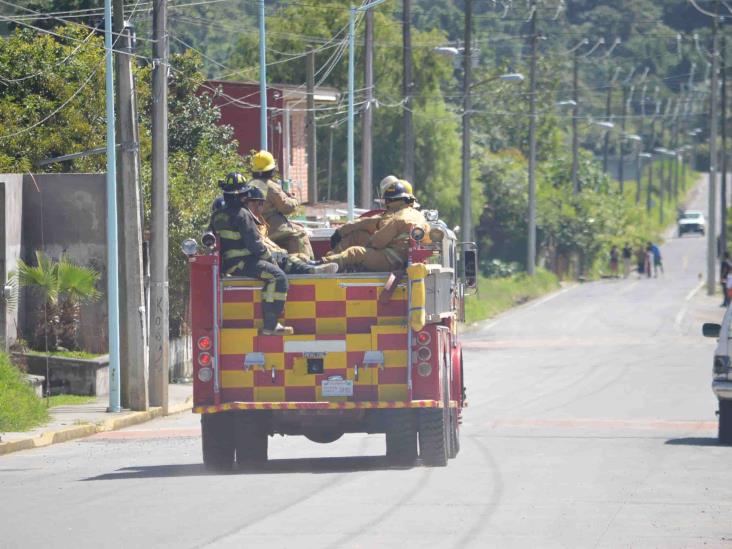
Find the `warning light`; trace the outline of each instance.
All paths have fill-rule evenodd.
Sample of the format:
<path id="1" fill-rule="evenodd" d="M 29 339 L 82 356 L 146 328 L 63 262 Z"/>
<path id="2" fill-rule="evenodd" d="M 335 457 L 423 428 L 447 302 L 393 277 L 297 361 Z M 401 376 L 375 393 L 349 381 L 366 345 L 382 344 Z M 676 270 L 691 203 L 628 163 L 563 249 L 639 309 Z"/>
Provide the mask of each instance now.
<path id="1" fill-rule="evenodd" d="M 211 349 L 212 342 L 210 337 L 206 336 L 203 336 L 199 338 L 198 343 L 198 348 L 201 350 L 207 350 Z"/>
<path id="2" fill-rule="evenodd" d="M 421 345 L 428 345 L 431 341 L 431 336 L 428 332 L 422 331 L 417 334 L 417 342 Z"/>
<path id="3" fill-rule="evenodd" d="M 198 361 L 199 365 L 203 366 L 207 366 L 211 364 L 212 358 L 210 354 L 205 352 L 204 353 L 200 353 L 198 357 Z"/>

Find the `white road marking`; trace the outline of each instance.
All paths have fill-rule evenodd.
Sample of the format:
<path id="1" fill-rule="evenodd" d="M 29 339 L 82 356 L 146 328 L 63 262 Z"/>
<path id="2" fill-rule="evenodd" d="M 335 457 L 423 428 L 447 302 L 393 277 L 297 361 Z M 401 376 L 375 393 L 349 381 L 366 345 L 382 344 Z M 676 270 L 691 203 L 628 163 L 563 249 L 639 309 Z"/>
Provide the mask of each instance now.
<path id="1" fill-rule="evenodd" d="M 688 293 L 684 300 L 684 304 L 679 311 L 675 317 L 674 325 L 677 332 L 681 334 L 681 326 L 684 317 L 688 309 L 689 302 L 704 285 L 704 282 L 702 281 Z"/>

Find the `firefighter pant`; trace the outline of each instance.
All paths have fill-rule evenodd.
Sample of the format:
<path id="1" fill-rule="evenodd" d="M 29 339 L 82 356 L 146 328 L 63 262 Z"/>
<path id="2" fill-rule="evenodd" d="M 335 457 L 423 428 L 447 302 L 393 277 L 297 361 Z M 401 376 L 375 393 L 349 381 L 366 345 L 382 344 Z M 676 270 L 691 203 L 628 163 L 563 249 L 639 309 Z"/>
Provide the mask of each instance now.
<path id="1" fill-rule="evenodd" d="M 294 223 L 288 222 L 275 227 L 270 227 L 269 238 L 282 248 L 291 254 L 299 254 L 310 259 L 314 258 L 313 252 L 308 235 L 303 226 Z"/>
<path id="2" fill-rule="evenodd" d="M 242 270 L 241 274 L 264 281 L 261 300 L 262 307 L 263 325 L 264 329 L 271 330 L 275 328 L 279 317 L 283 312 L 288 289 L 288 281 L 285 272 L 278 266 L 271 262 L 262 260 L 251 260 L 246 262 Z M 283 262 L 287 262 L 286 258 Z"/>
<path id="3" fill-rule="evenodd" d="M 332 251 L 334 253 L 340 253 L 353 246 L 365 247 L 368 243 L 372 234 L 372 233 L 366 230 L 356 230 L 342 237 L 340 241 Z"/>
<path id="4" fill-rule="evenodd" d="M 348 267 L 358 266 L 364 268 L 368 271 L 379 272 L 387 272 L 403 268 L 404 262 L 394 250 L 387 248 L 379 250 L 360 246 L 351 246 L 342 252 L 326 256 L 325 261 L 328 262 L 338 263 L 340 271 Z"/>

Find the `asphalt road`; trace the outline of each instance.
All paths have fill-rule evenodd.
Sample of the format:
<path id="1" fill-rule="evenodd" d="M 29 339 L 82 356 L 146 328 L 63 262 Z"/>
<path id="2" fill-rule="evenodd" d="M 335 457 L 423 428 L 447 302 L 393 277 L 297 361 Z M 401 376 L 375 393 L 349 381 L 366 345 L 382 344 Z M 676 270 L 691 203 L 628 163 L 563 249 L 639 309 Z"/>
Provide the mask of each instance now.
<path id="1" fill-rule="evenodd" d="M 390 469 L 385 465 L 383 436 L 350 435 L 328 446 L 297 438 L 276 438 L 270 444 L 270 464 L 261 470 L 223 475 L 206 474 L 201 465 L 198 417 L 190 415 L 166 418 L 122 431 L 0 458 L 0 547 L 397 547 L 719 547 L 732 545 L 732 448 L 716 445 L 716 403 L 710 388 L 713 342 L 700 338 L 700 322 L 721 317 L 716 299 L 695 291 L 704 263 L 704 239 L 692 236 L 670 240 L 663 248 L 666 274 L 658 279 L 609 280 L 574 287 L 515 310 L 467 336 L 465 353 L 469 406 L 465 413 L 461 454 L 445 468 Z"/>

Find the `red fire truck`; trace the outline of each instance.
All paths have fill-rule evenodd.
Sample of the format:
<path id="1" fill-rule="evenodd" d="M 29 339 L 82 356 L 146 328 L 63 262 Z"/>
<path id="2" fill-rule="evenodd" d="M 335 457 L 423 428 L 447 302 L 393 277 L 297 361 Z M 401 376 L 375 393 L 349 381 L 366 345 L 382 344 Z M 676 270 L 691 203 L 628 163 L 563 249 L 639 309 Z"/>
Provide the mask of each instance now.
<path id="1" fill-rule="evenodd" d="M 387 459 L 393 464 L 410 465 L 419 457 L 426 466 L 443 466 L 458 453 L 461 412 L 466 403 L 461 348 L 458 337 L 458 322 L 462 320 L 464 295 L 476 285 L 477 251 L 473 243 L 459 243 L 454 232 L 438 218 L 437 211 L 426 211 L 430 232 L 415 228 L 411 236 L 409 261 L 405 272 L 289 276 L 290 285 L 283 323 L 294 328 L 294 335 L 261 336 L 261 281 L 240 277 L 221 277 L 219 256 L 214 239 L 209 236 L 200 247 L 192 240 L 183 245 L 189 256 L 194 370 L 194 412 L 201 415 L 203 460 L 207 468 L 219 470 L 266 461 L 270 435 L 303 435 L 314 442 L 329 443 L 348 433 L 385 433 Z M 329 247 L 328 231 L 320 230 L 312 245 L 322 255 Z"/>

